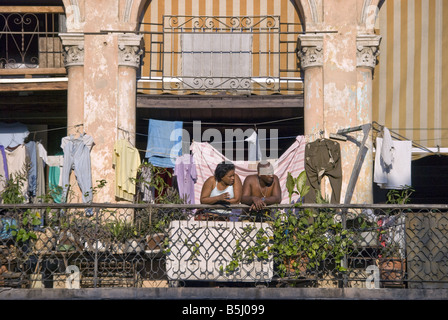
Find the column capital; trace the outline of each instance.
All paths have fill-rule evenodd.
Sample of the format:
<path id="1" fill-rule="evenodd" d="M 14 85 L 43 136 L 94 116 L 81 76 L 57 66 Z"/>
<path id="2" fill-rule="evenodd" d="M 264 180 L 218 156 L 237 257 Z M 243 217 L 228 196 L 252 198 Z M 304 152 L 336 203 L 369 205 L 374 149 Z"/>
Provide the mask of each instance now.
<path id="1" fill-rule="evenodd" d="M 323 34 L 303 34 L 298 36 L 297 45 L 297 55 L 299 59 L 302 69 L 304 70 L 310 67 L 323 67 Z"/>
<path id="2" fill-rule="evenodd" d="M 372 69 L 376 67 L 377 57 L 380 52 L 379 47 L 382 37 L 378 35 L 370 34 L 357 35 L 357 44 L 356 42 L 357 50 L 357 67 L 363 67 Z"/>
<path id="3" fill-rule="evenodd" d="M 127 66 L 136 68 L 140 68 L 140 56 L 142 55 L 143 51 L 142 47 L 143 35 L 138 35 L 129 33 L 129 34 L 124 33 L 118 35 L 118 62 L 119 66 Z"/>
<path id="4" fill-rule="evenodd" d="M 78 66 L 84 66 L 84 34 L 78 33 L 62 33 L 58 35 L 61 39 L 64 51 L 63 52 L 64 63 L 65 67 Z"/>

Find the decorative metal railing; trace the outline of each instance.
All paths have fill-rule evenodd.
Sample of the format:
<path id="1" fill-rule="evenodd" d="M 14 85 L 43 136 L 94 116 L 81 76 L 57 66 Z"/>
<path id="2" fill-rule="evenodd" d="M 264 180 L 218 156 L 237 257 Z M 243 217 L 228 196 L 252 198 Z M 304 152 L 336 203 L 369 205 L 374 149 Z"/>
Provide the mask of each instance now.
<path id="1" fill-rule="evenodd" d="M 448 284 L 447 262 L 448 222 L 446 215 L 448 207 L 432 205 L 313 205 L 269 207 L 271 212 L 257 216 L 244 214 L 248 207 L 243 205 L 226 208 L 218 206 L 164 204 L 125 205 L 97 204 L 87 205 L 77 204 L 44 204 L 40 205 L 0 205 L 0 286 L 24 288 L 153 287 L 210 285 L 217 286 L 250 286 L 263 285 L 271 287 L 294 286 L 321 287 L 355 287 L 446 288 Z M 208 207 L 230 210 L 226 219 L 215 220 L 204 214 Z"/>
<path id="2" fill-rule="evenodd" d="M 297 37 L 301 30 L 301 26 L 293 23 L 280 23 L 280 16 L 178 16 L 164 15 L 161 23 L 142 23 L 140 29 L 144 35 L 145 49 L 139 82 L 139 90 L 143 92 L 156 91 L 184 93 L 229 91 L 239 93 L 279 93 L 298 94 L 303 93 L 302 77 L 297 63 L 296 50 Z"/>
<path id="3" fill-rule="evenodd" d="M 6 7 L 8 12 L 0 12 L 0 69 L 17 70 L 21 69 L 48 68 L 63 68 L 62 46 L 61 41 L 58 35 L 61 22 L 61 14 L 54 12 L 37 12 L 20 12 L 19 7 L 15 13 L 12 7 Z"/>

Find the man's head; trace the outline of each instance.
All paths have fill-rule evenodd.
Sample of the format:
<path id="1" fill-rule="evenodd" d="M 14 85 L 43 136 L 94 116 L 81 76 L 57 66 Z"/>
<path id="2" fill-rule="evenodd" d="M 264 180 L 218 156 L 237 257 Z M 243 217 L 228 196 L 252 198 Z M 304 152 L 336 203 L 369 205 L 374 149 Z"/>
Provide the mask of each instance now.
<path id="1" fill-rule="evenodd" d="M 259 177 L 266 185 L 270 185 L 273 183 L 274 179 L 274 169 L 271 163 L 265 160 L 263 160 L 258 163 L 257 168 L 258 173 Z"/>

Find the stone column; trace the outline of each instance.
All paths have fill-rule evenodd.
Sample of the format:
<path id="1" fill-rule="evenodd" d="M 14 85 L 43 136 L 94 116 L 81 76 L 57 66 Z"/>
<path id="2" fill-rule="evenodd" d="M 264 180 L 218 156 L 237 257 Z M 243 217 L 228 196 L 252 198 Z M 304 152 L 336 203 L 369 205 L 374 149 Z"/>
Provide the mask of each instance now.
<path id="1" fill-rule="evenodd" d="M 363 34 L 357 36 L 357 97 L 357 111 L 360 123 L 372 123 L 372 85 L 373 71 L 376 65 L 381 37 L 373 34 Z M 373 203 L 373 195 L 372 191 L 373 181 L 373 145 L 372 136 L 370 133 L 366 141 L 366 151 L 365 158 L 357 183 L 355 202 L 359 203 Z"/>
<path id="2" fill-rule="evenodd" d="M 84 34 L 59 34 L 62 41 L 63 49 L 64 64 L 67 69 L 68 78 L 67 103 L 67 134 L 75 134 L 78 130 L 82 131 L 84 122 Z"/>
<path id="3" fill-rule="evenodd" d="M 135 146 L 136 118 L 136 74 L 137 70 L 140 66 L 140 57 L 143 52 L 142 47 L 142 35 L 128 34 L 119 34 L 118 37 L 118 93 L 118 113 L 117 117 L 118 137 L 128 139 Z"/>
<path id="4" fill-rule="evenodd" d="M 66 34 L 59 34 L 63 47 L 63 52 L 64 64 L 67 70 L 68 79 L 67 100 L 67 135 L 72 135 L 79 136 L 79 133 L 84 132 L 84 57 L 85 55 L 84 34 L 80 33 L 68 33 Z M 67 198 L 67 202 L 82 202 L 82 192 L 78 186 L 75 175 L 71 173 L 69 182 L 71 187 Z"/>
<path id="5" fill-rule="evenodd" d="M 324 108 L 323 89 L 323 36 L 320 34 L 303 34 L 298 37 L 298 48 L 297 55 L 304 73 L 304 115 L 305 135 L 319 135 L 325 128 Z"/>
<path id="6" fill-rule="evenodd" d="M 298 55 L 304 75 L 304 98 L 305 134 L 311 139 L 319 137 L 322 131 L 324 138 L 329 138 L 340 130 L 359 127 L 372 122 L 372 72 L 378 52 L 379 38 L 373 34 L 360 34 L 363 29 L 359 17 L 361 1 L 355 0 L 322 2 L 322 17 L 309 20 L 319 22 L 306 27 L 310 31 L 298 37 Z M 367 151 L 359 148 L 364 136 L 364 131 L 360 130 L 347 134 L 347 141 L 340 141 L 343 178 L 340 203 L 373 203 L 373 173 L 372 144 L 371 137 L 366 141 Z M 350 179 L 357 164 L 359 151 L 366 153 L 362 159 L 362 166 L 354 184 Z M 330 184 L 324 178 L 322 193 L 328 198 L 331 193 Z M 349 192 L 354 185 L 353 194 Z"/>

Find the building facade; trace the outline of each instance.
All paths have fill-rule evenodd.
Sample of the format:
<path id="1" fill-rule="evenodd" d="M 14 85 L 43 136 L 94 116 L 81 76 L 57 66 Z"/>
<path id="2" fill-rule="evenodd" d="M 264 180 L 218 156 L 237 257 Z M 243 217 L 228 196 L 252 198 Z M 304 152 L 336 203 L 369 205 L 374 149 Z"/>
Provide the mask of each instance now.
<path id="1" fill-rule="evenodd" d="M 12 1 L 0 9 L 6 50 L 2 51 L 0 72 L 3 120 L 25 122 L 36 135 L 45 141 L 48 151 L 56 153 L 64 136 L 86 133 L 93 137 L 94 145 L 91 150 L 92 182 L 106 180 L 108 184 L 95 195 L 93 202 L 115 202 L 115 170 L 113 164 L 114 143 L 121 138 L 127 139 L 144 154 L 146 146 L 149 119 L 183 121 L 185 130 L 193 136 L 194 122 L 201 121 L 201 130 L 214 129 L 223 134 L 229 128 L 277 130 L 278 156 L 301 134 L 311 141 L 347 131 L 346 139 L 340 141 L 343 177 L 341 203 L 373 203 L 373 153 L 375 128 L 367 126 L 376 121 L 380 126 L 414 128 L 443 127 L 444 71 L 442 64 L 444 33 L 443 19 L 447 9 L 440 0 L 404 1 L 355 0 L 343 1 L 299 0 L 222 0 L 218 1 L 204 0 L 122 0 L 118 1 L 98 0 L 47 0 L 30 6 L 30 1 Z M 410 27 L 401 26 L 411 13 L 420 24 L 413 24 L 415 37 L 434 34 L 427 43 L 432 62 L 413 69 L 408 63 L 408 71 L 420 72 L 429 66 L 433 73 L 410 75 L 404 71 L 403 51 L 393 50 L 399 42 L 402 48 L 410 48 Z M 401 102 L 411 95 L 403 90 L 421 80 L 420 88 L 433 87 L 434 96 L 425 91 L 411 101 L 420 101 L 412 118 Z M 421 144 L 427 147 L 443 147 L 443 132 L 433 141 Z M 37 19 L 38 28 L 31 29 L 30 17 Z M 405 138 L 416 139 L 407 131 L 398 130 Z M 325 181 L 323 193 L 330 194 L 331 185 Z M 436 13 L 435 25 L 430 23 L 431 12 Z M 422 123 L 428 113 L 434 119 Z M 424 47 L 413 41 L 413 49 Z M 71 185 L 76 186 L 76 179 L 72 176 Z M 414 53 L 414 65 L 420 61 Z M 417 4 L 426 10 L 417 10 Z M 33 52 L 39 59 L 33 61 Z"/>

